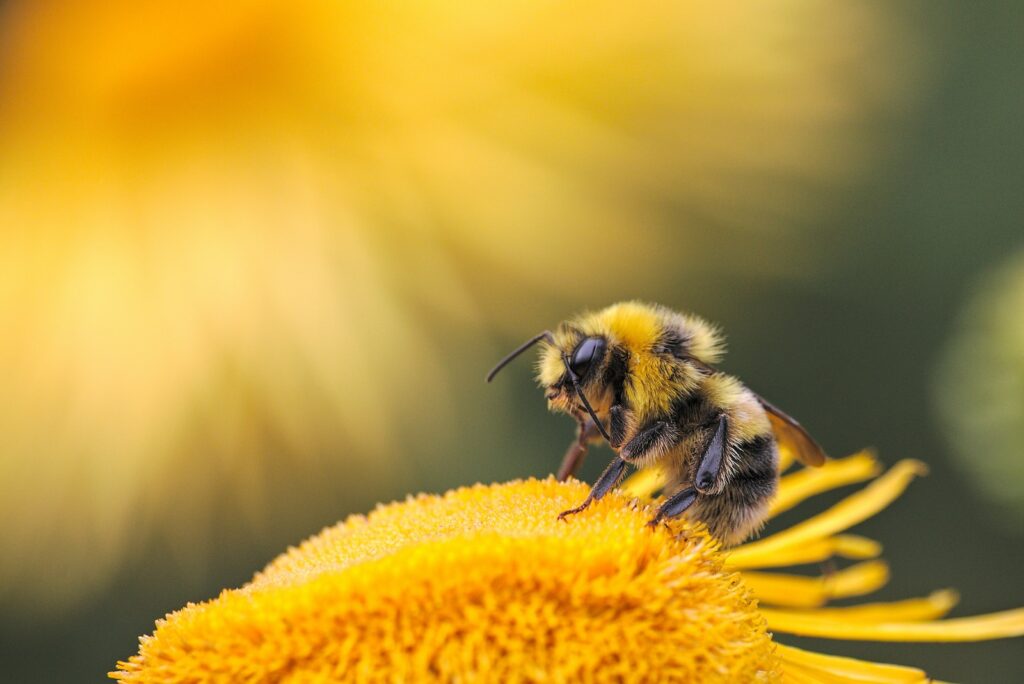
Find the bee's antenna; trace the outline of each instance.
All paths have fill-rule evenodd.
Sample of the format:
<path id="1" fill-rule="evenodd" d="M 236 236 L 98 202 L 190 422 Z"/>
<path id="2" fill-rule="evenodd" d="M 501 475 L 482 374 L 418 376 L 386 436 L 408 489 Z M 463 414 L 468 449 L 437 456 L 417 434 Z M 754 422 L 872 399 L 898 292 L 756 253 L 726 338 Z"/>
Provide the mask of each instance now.
<path id="1" fill-rule="evenodd" d="M 486 376 L 486 381 L 490 383 L 498 372 L 518 356 L 538 342 L 544 340 L 550 344 L 555 346 L 555 341 L 553 335 L 550 331 L 543 331 L 518 347 L 501 360 Z"/>
<path id="2" fill-rule="evenodd" d="M 570 361 L 567 355 L 563 355 L 563 362 L 565 365 L 568 376 L 571 380 L 577 394 L 602 436 L 610 443 L 611 439 L 594 411 L 589 403 L 578 382 L 576 375 L 571 368 Z"/>
<path id="3" fill-rule="evenodd" d="M 553 335 L 550 331 L 544 331 L 525 342 L 502 359 L 486 376 L 486 381 L 491 382 L 497 373 L 517 357 L 542 339 L 553 346 L 556 344 Z M 563 362 L 566 368 L 567 374 L 571 381 L 578 396 L 601 434 L 608 442 L 612 440 L 585 396 L 571 367 L 568 356 L 563 354 Z"/>

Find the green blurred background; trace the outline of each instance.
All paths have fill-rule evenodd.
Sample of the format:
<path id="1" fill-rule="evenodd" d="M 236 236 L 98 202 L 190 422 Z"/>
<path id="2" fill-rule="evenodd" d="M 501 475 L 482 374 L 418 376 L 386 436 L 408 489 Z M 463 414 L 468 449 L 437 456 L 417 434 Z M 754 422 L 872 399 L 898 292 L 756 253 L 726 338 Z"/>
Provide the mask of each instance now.
<path id="1" fill-rule="evenodd" d="M 495 3 L 473 8 L 452 1 L 348 8 L 328 3 L 58 3 L 5 1 L 0 4 L 0 422 L 0 657 L 9 681 L 96 681 L 169 611 L 241 584 L 280 551 L 343 517 L 411 493 L 550 473 L 574 432 L 569 420 L 547 414 L 526 362 L 486 387 L 484 371 L 518 342 L 580 310 L 634 297 L 696 312 L 723 325 L 731 345 L 724 367 L 800 419 L 835 456 L 873 445 L 885 462 L 921 457 L 933 470 L 890 509 L 858 529 L 884 543 L 894 576 L 881 598 L 916 596 L 950 585 L 962 591 L 957 616 L 1021 606 L 1024 557 L 1024 142 L 1024 8 L 1018 3 L 823 4 L 803 1 L 712 5 Z M 1024 682 L 1024 645 L 1018 640 L 948 646 L 789 641 L 825 651 L 917 666 L 942 679 L 969 682 Z M 825 498 L 772 523 L 780 527 L 830 502 Z M 582 474 L 592 479 L 609 454 L 596 449 Z"/>

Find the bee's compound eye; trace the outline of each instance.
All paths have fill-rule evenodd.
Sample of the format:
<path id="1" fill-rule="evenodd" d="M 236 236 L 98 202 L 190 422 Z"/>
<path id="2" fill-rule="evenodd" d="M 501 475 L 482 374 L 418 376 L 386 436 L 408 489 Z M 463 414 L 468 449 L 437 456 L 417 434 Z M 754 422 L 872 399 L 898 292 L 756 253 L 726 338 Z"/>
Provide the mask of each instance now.
<path id="1" fill-rule="evenodd" d="M 570 363 L 570 369 L 578 376 L 583 376 L 589 368 L 595 359 L 600 359 L 603 355 L 605 347 L 605 342 L 603 338 L 599 337 L 589 337 L 580 342 L 574 351 Z"/>

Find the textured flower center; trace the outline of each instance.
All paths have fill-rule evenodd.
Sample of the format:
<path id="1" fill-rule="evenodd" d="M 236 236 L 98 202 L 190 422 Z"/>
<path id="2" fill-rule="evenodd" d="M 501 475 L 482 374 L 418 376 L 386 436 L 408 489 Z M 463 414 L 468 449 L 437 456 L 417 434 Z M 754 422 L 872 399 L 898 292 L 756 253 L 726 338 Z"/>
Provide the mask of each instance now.
<path id="1" fill-rule="evenodd" d="M 715 544 L 700 530 L 646 529 L 645 516 L 616 494 L 566 525 L 554 516 L 586 493 L 583 485 L 533 481 L 461 489 L 440 497 L 422 497 L 378 509 L 368 517 L 353 517 L 282 555 L 243 589 L 226 592 L 214 601 L 189 607 L 167 618 L 118 675 L 126 681 L 251 677 L 250 681 L 325 675 L 357 678 L 385 671 L 406 679 L 568 680 L 769 681 L 778 676 L 774 648 L 753 600 L 736 575 L 725 572 Z"/>

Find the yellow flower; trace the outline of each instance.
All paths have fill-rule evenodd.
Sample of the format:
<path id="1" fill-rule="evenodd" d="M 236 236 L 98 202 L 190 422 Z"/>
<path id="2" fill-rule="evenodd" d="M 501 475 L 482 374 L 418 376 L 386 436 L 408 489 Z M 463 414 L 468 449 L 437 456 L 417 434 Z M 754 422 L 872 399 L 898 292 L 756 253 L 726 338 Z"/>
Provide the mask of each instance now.
<path id="1" fill-rule="evenodd" d="M 980 617 L 937 620 L 955 604 L 955 594 L 946 590 L 922 599 L 836 608 L 819 608 L 830 599 L 862 595 L 881 587 L 888 575 L 875 541 L 840 533 L 888 505 L 923 468 L 920 463 L 904 460 L 860 492 L 791 528 L 724 553 L 702 528 L 679 522 L 649 530 L 643 500 L 659 480 L 646 472 L 626 486 L 638 499 L 617 491 L 566 525 L 555 514 L 578 501 L 588 488 L 580 482 L 531 481 L 459 489 L 440 496 L 418 496 L 345 521 L 281 555 L 246 586 L 169 615 L 111 677 L 125 682 L 308 681 L 455 681 L 925 682 L 926 674 L 916 669 L 817 654 L 775 642 L 778 633 L 846 639 L 960 641 L 1024 635 L 1024 608 Z M 860 454 L 784 478 L 775 513 L 815 493 L 875 476 L 878 465 L 870 455 Z M 863 561 L 822 579 L 764 572 L 762 568 L 823 560 L 835 555 Z"/>
<path id="2" fill-rule="evenodd" d="M 6 0 L 0 4 L 0 431 L 5 441 L 0 457 L 0 584 L 32 614 L 59 609 L 117 569 L 130 533 L 174 539 L 182 559 L 195 558 L 216 507 L 236 509 L 245 527 L 259 530 L 265 484 L 277 474 L 356 468 L 366 477 L 393 478 L 394 435 L 440 425 L 451 374 L 441 373 L 439 348 L 454 336 L 513 320 L 518 330 L 557 317 L 568 299 L 600 300 L 666 278 L 721 276 L 724 267 L 769 277 L 808 270 L 792 257 L 809 254 L 799 228 L 822 203 L 809 187 L 836 187 L 860 176 L 871 157 L 873 121 L 914 92 L 908 48 L 917 27 L 872 4 L 827 5 L 813 0 L 778 0 L 762 5 L 659 2 L 340 2 L 336 0 Z M 56 583 L 36 570 L 42 565 L 73 569 Z M 404 399 L 428 397 L 423 410 L 409 410 Z M 629 235 L 630 264 L 621 264 L 623 235 Z"/>

